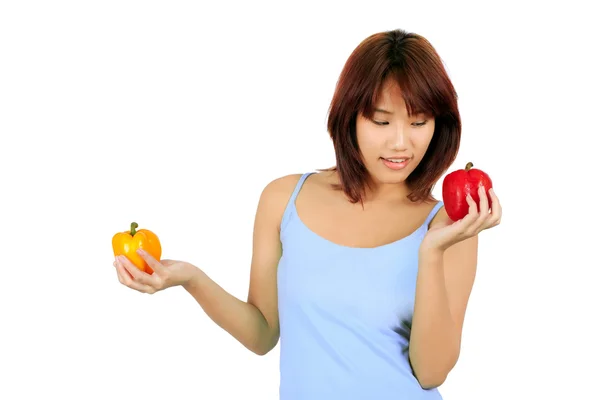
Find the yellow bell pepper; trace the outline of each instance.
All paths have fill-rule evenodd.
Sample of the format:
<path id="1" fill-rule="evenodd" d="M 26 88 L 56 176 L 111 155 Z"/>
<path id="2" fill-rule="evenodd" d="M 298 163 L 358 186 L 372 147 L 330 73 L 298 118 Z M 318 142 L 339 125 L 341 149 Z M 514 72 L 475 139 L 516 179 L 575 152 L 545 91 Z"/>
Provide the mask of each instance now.
<path id="1" fill-rule="evenodd" d="M 153 270 L 142 257 L 138 255 L 136 251 L 141 248 L 153 256 L 156 260 L 160 260 L 162 252 L 161 244 L 156 234 L 147 229 L 142 229 L 136 230 L 138 226 L 137 222 L 132 222 L 129 231 L 119 232 L 113 236 L 112 241 L 113 252 L 115 256 L 120 255 L 124 255 L 139 269 L 149 274 L 153 274 Z"/>

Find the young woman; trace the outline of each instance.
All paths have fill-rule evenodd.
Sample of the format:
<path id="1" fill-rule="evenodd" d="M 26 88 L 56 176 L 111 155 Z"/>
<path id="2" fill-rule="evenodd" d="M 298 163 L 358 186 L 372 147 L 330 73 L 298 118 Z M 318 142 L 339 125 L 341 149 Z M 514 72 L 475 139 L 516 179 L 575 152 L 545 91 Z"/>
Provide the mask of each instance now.
<path id="1" fill-rule="evenodd" d="M 137 269 L 124 257 L 115 261 L 119 282 L 140 292 L 153 293 L 179 284 L 189 292 L 214 322 L 256 354 L 265 355 L 281 340 L 280 395 L 282 400 L 440 399 L 438 389 L 459 358 L 463 322 L 475 275 L 478 233 L 500 223 L 501 209 L 497 196 L 490 190 L 491 205 L 482 188 L 479 206 L 469 196 L 470 214 L 454 224 L 448 217 L 442 203 L 431 196 L 432 187 L 453 163 L 459 148 L 461 125 L 455 90 L 436 51 L 424 37 L 400 30 L 378 33 L 365 39 L 349 57 L 334 93 L 327 126 L 335 148 L 336 166 L 328 170 L 281 177 L 268 184 L 261 194 L 255 220 L 249 294 L 246 302 L 235 298 L 207 276 L 201 269 L 185 261 L 155 260 L 146 253 L 140 253 L 156 273 L 149 275 Z"/>

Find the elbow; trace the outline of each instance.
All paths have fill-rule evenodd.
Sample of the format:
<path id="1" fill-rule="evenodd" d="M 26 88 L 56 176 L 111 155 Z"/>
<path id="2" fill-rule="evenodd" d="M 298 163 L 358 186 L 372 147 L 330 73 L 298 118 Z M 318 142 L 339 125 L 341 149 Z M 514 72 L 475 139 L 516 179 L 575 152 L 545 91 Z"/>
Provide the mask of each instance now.
<path id="1" fill-rule="evenodd" d="M 262 347 L 251 349 L 251 351 L 255 354 L 259 356 L 263 356 L 267 355 L 270 351 L 274 349 L 275 346 L 269 346 L 267 347 Z"/>
<path id="2" fill-rule="evenodd" d="M 256 355 L 261 356 L 263 356 L 269 353 L 269 352 L 273 349 L 266 346 L 246 346 L 248 350 L 249 350 Z"/>
<path id="3" fill-rule="evenodd" d="M 421 387 L 426 390 L 433 389 L 440 387 L 445 381 L 447 377 L 447 374 L 421 374 L 421 376 L 417 375 L 416 377 Z"/>
<path id="4" fill-rule="evenodd" d="M 268 342 L 266 342 L 249 347 L 248 347 L 250 351 L 259 356 L 263 356 L 267 355 L 270 351 L 274 349 L 278 343 L 279 339 L 278 335 L 273 336 Z"/>
<path id="5" fill-rule="evenodd" d="M 268 349 L 255 349 L 251 350 L 253 353 L 259 356 L 264 356 L 270 352 L 270 350 Z"/>
<path id="6" fill-rule="evenodd" d="M 436 360 L 437 362 L 433 363 L 413 365 L 413 373 L 422 388 L 426 390 L 440 387 L 446 380 L 448 375 L 457 361 L 457 357 L 453 357 L 446 362 L 440 362 L 440 360 Z"/>

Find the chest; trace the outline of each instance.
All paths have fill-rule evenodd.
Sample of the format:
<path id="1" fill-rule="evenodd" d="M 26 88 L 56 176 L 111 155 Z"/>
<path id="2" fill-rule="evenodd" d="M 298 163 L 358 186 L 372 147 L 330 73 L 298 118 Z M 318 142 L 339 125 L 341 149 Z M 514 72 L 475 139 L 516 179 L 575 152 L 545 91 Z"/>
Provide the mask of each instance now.
<path id="1" fill-rule="evenodd" d="M 396 328 L 401 320 L 413 314 L 418 264 L 418 247 L 420 231 L 409 239 L 378 248 L 349 248 L 333 245 L 307 231 L 296 230 L 284 241 L 284 249 L 278 271 L 278 286 L 282 312 L 293 310 L 309 313 L 316 312 L 328 315 L 341 321 L 352 321 L 376 329 L 387 330 Z"/>
<path id="2" fill-rule="evenodd" d="M 379 206 L 381 205 L 369 206 L 364 209 L 359 205 L 338 204 L 334 202 L 320 201 L 312 201 L 306 197 L 296 202 L 296 216 L 304 226 L 318 236 L 328 241 L 341 246 L 359 248 L 374 248 L 392 243 L 403 239 L 414 233 L 421 226 L 432 206 L 424 206 L 404 207 L 391 205 Z"/>

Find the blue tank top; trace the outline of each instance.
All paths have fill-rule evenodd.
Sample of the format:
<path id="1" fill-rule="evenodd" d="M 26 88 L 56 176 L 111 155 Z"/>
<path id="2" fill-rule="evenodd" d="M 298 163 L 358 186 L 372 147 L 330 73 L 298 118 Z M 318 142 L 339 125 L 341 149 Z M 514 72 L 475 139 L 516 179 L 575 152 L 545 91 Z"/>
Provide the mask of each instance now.
<path id="1" fill-rule="evenodd" d="M 407 335 L 403 335 L 403 321 L 412 319 L 414 304 L 418 263 L 418 249 L 430 222 L 443 203 L 437 203 L 421 226 L 405 238 L 374 248 L 356 248 L 335 244 L 311 231 L 299 218 L 295 204 L 296 198 L 304 182 L 311 173 L 302 174 L 287 205 L 281 224 L 281 239 L 283 251 L 278 267 L 278 301 L 280 325 L 280 400 L 417 400 L 442 399 L 437 389 L 423 389 L 414 376 L 408 361 Z"/>

